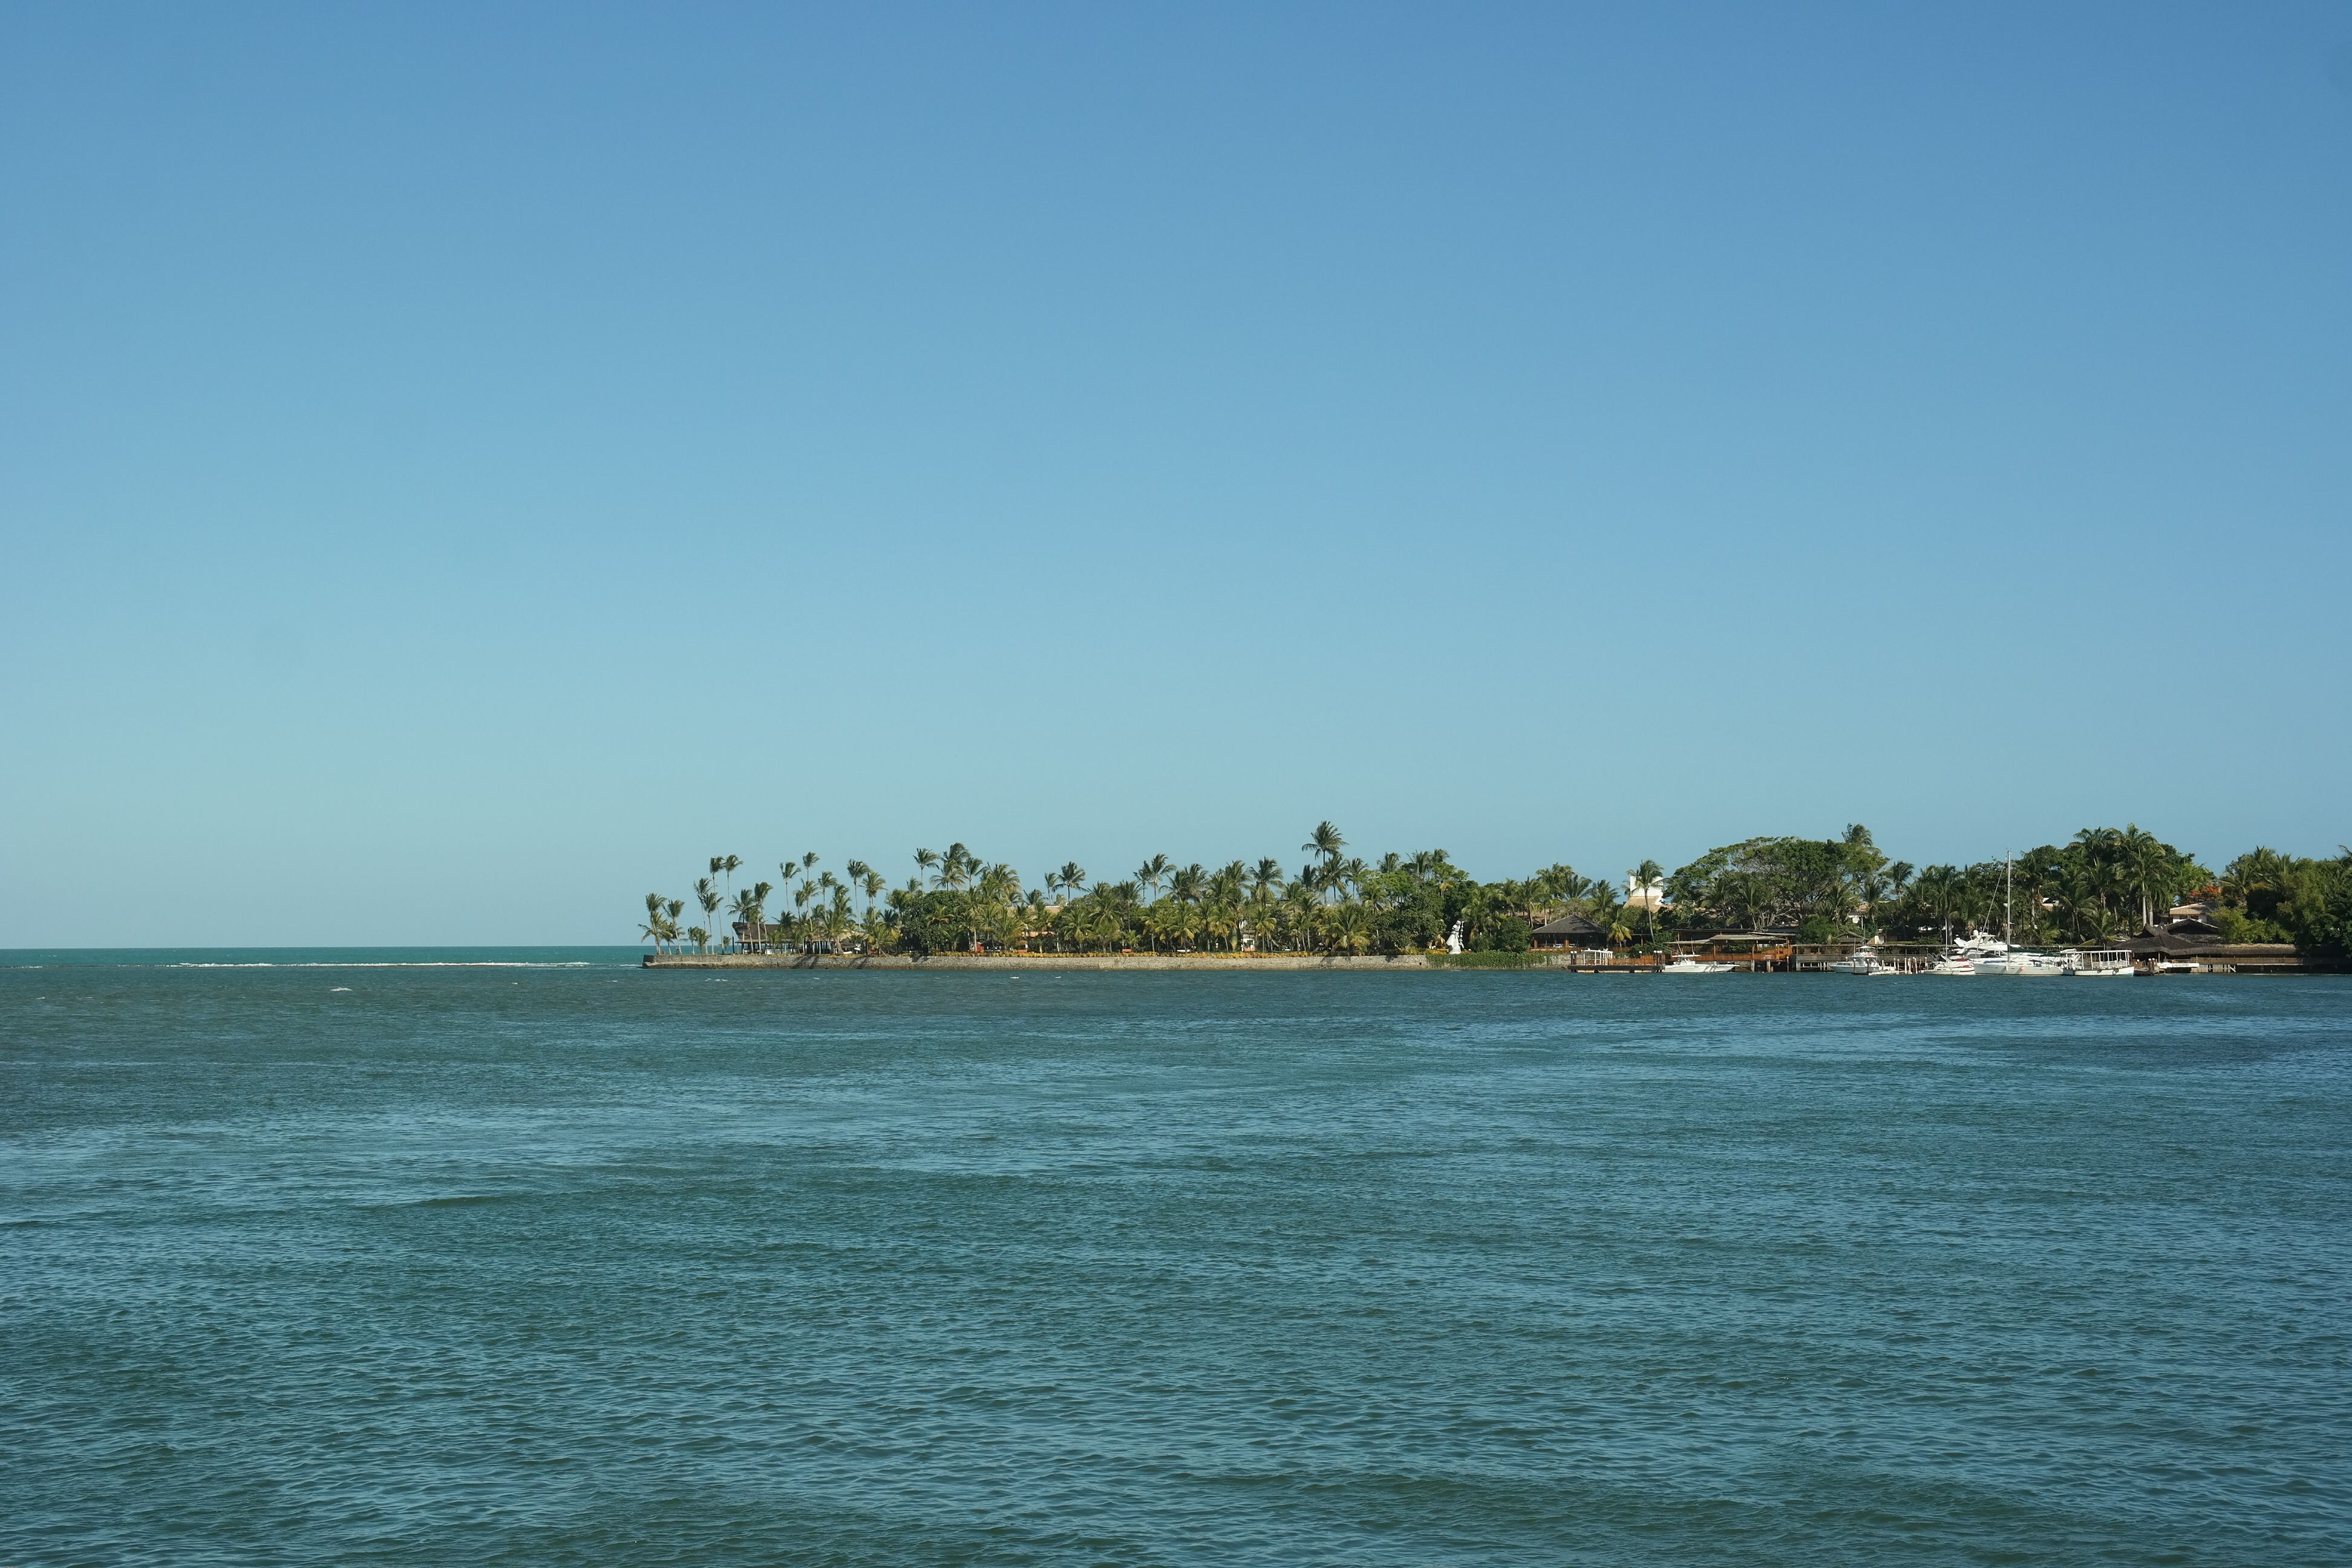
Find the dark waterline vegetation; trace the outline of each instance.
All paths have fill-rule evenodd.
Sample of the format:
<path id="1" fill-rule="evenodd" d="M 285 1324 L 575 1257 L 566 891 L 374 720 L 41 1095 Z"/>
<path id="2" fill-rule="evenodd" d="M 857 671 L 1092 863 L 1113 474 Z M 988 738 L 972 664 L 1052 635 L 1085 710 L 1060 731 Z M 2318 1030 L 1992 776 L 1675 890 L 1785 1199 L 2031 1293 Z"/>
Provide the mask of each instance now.
<path id="1" fill-rule="evenodd" d="M 1559 862 L 1515 879 L 1478 881 L 1436 848 L 1367 860 L 1326 820 L 1299 847 L 1307 858 L 1293 871 L 1274 857 L 1208 866 L 1154 854 L 1125 878 L 1097 878 L 1068 861 L 1031 886 L 1013 865 L 987 860 L 961 843 L 913 851 L 916 872 L 898 887 L 864 859 L 849 858 L 836 874 L 814 850 L 778 863 L 777 880 L 735 885 L 741 857 L 712 857 L 688 900 L 648 893 L 638 934 L 659 950 L 739 943 L 922 954 L 949 952 L 1259 952 L 1391 954 L 1443 951 L 1453 938 L 1470 952 L 1526 952 L 1542 926 L 1571 917 L 1584 944 L 1652 952 L 1675 940 L 1732 931 L 1784 931 L 1799 941 L 1937 940 L 1975 928 L 2007 928 L 2020 942 L 2104 942 L 2156 927 L 2182 898 L 2198 900 L 2198 918 L 2226 942 L 2293 943 L 2311 957 L 2340 962 L 2352 945 L 2352 847 L 2331 858 L 2299 858 L 2258 846 L 2216 870 L 2137 826 L 2084 828 L 2068 841 L 1975 864 L 1916 866 L 1886 855 L 1860 824 L 1830 839 L 1765 836 L 1719 847 L 1672 872 L 1647 859 L 1618 878 L 1587 875 Z"/>

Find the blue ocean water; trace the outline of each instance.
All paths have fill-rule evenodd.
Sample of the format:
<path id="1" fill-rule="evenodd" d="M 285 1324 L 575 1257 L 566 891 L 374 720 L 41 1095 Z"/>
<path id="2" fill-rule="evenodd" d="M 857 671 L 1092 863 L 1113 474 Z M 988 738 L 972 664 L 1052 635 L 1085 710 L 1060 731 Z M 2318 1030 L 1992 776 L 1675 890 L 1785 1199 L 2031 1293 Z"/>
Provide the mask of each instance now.
<path id="1" fill-rule="evenodd" d="M 1517 974 L 643 973 L 625 950 L 562 952 L 0 955 L 0 1562 L 10 1563 L 1513 1564 L 1533 1563 L 2345 1563 L 2352 1553 L 2352 981 L 2200 977 L 2126 982 Z"/>

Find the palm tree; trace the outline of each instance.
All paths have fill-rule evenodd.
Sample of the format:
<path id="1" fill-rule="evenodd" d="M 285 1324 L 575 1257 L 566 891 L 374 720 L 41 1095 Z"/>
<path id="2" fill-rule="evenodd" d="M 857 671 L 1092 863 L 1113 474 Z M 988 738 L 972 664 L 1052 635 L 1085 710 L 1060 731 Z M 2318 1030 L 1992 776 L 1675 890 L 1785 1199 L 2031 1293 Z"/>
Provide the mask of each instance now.
<path id="1" fill-rule="evenodd" d="M 660 951 L 660 938 L 656 933 L 663 921 L 664 897 L 657 893 L 649 893 L 646 896 L 645 906 L 646 913 L 643 932 L 654 942 L 656 952 Z"/>
<path id="2" fill-rule="evenodd" d="M 913 857 L 919 868 L 918 877 L 927 874 L 940 862 L 939 853 L 928 848 L 919 847 L 914 852 Z"/>
<path id="3" fill-rule="evenodd" d="M 1291 881 L 1284 890 L 1279 907 L 1279 916 L 1286 942 L 1295 950 L 1312 944 L 1316 914 L 1319 906 L 1319 894 L 1314 881 L 1307 875 Z"/>
<path id="4" fill-rule="evenodd" d="M 2094 868 L 2078 861 L 2062 863 L 2054 879 L 2053 890 L 2067 930 L 2077 936 L 2095 931 L 2100 908 L 2098 878 Z M 1923 895 L 1928 879 L 1927 873 L 1920 874 L 1919 886 Z"/>
<path id="5" fill-rule="evenodd" d="M 2159 904 L 2168 909 L 2177 888 L 2176 867 L 2179 858 L 2176 851 L 2134 824 L 2127 824 L 2116 845 L 2126 888 L 2138 898 L 2143 930 L 2155 930 L 2154 910 Z"/>
<path id="6" fill-rule="evenodd" d="M 1249 874 L 1253 898 L 1261 902 L 1282 887 L 1283 880 L 1282 870 L 1278 861 L 1271 857 L 1261 858 Z"/>
<path id="7" fill-rule="evenodd" d="M 714 874 L 724 872 L 729 896 L 732 895 L 731 881 L 732 872 L 743 864 L 739 856 L 731 854 L 713 858 L 711 864 Z"/>
<path id="8" fill-rule="evenodd" d="M 1633 883 L 1643 893 L 1645 937 L 1652 942 L 1655 942 L 1658 907 L 1662 900 L 1664 868 L 1654 859 L 1645 858 L 1630 874 Z M 1634 889 L 1629 889 L 1629 900 Z"/>
<path id="9" fill-rule="evenodd" d="M 1161 880 L 1171 868 L 1172 863 L 1164 853 L 1152 855 L 1135 873 L 1135 879 L 1152 898 L 1156 899 Z"/>
<path id="10" fill-rule="evenodd" d="M 656 952 L 661 952 L 661 944 L 669 931 L 669 922 L 665 919 L 663 896 L 657 893 L 649 893 L 646 899 L 646 916 L 640 933 L 651 942 Z"/>
<path id="11" fill-rule="evenodd" d="M 2231 861 L 2225 868 L 2221 888 L 2226 900 L 2244 909 L 2249 915 L 2268 919 L 2293 891 L 2295 882 L 2293 858 L 2266 847 L 2259 846 Z"/>
<path id="12" fill-rule="evenodd" d="M 1301 846 L 1302 850 L 1316 855 L 1328 865 L 1337 860 L 1340 852 L 1346 846 L 1346 841 L 1333 824 L 1327 819 L 1318 824 L 1307 842 Z"/>
<path id="13" fill-rule="evenodd" d="M 707 877 L 695 882 L 694 890 L 696 900 L 703 910 L 707 920 L 715 920 L 716 914 L 721 905 L 721 895 L 712 878 Z"/>
<path id="14" fill-rule="evenodd" d="M 1927 867 L 1917 877 L 1916 889 L 1921 906 L 1937 921 L 1939 929 L 1947 938 L 1950 935 L 1954 916 L 1963 912 L 1966 890 L 1965 879 L 1958 868 L 1949 864 Z"/>
<path id="15" fill-rule="evenodd" d="M 1074 896 L 1083 891 L 1087 883 L 1087 873 L 1075 860 L 1066 862 L 1060 869 L 1059 874 L 1062 887 Z"/>
<path id="16" fill-rule="evenodd" d="M 1370 942 L 1370 921 L 1365 907 L 1360 902 L 1349 900 L 1339 904 L 1330 910 L 1326 924 L 1326 943 L 1333 952 L 1345 954 L 1360 953 Z"/>
<path id="17" fill-rule="evenodd" d="M 989 933 L 1001 941 L 1007 937 L 1008 928 L 1017 930 L 1018 921 L 1014 913 L 1021 900 L 1020 879 L 1016 870 L 1007 863 L 997 863 L 980 867 L 974 881 L 972 904 L 979 921 L 989 926 Z M 976 931 L 972 933 L 976 939 L 983 934 Z"/>
<path id="18" fill-rule="evenodd" d="M 733 895 L 730 914 L 745 926 L 745 938 L 755 942 L 763 940 L 764 912 L 764 899 L 771 884 L 761 883 Z"/>

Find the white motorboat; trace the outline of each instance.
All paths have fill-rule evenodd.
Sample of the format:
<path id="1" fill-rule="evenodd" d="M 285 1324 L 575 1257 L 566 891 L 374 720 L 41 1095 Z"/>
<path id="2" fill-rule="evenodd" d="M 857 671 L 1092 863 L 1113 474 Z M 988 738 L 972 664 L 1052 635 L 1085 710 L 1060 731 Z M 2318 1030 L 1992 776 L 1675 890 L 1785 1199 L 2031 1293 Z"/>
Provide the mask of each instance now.
<path id="1" fill-rule="evenodd" d="M 1978 974 L 2024 976 L 2057 976 L 2066 973 L 2058 956 L 2018 948 L 2009 948 L 2003 952 L 1979 957 L 1974 960 L 1975 971 Z"/>
<path id="2" fill-rule="evenodd" d="M 1659 973 L 1673 974 L 1687 974 L 1727 973 L 1734 969 L 1734 964 L 1727 962 L 1702 961 L 1687 957 L 1679 957 L 1663 966 Z"/>
<path id="3" fill-rule="evenodd" d="M 2137 973 L 2131 954 L 2124 950 L 2080 950 L 2069 949 L 2059 955 L 2063 972 L 2068 974 L 2084 977 L 2129 977 Z"/>
<path id="4" fill-rule="evenodd" d="M 1929 974 L 1971 976 L 1986 972 L 1984 964 L 2004 959 L 2010 949 L 2005 942 L 1979 931 L 1972 931 L 1951 942 L 1941 958 L 1924 972 Z"/>
<path id="5" fill-rule="evenodd" d="M 1830 973 L 1868 975 L 1883 972 L 1885 967 L 1869 949 L 1862 949 L 1831 963 L 1823 967 Z"/>

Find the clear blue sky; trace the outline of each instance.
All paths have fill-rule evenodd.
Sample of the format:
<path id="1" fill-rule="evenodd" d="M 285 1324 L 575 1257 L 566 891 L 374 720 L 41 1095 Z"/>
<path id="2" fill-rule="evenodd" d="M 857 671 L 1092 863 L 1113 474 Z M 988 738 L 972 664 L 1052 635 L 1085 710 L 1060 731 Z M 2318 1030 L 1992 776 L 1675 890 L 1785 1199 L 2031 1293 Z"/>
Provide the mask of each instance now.
<path id="1" fill-rule="evenodd" d="M 1857 819 L 1911 860 L 1979 858 L 2129 818 L 2215 861 L 2255 842 L 2318 854 L 2352 837 L 2346 617 L 2352 497 L 2352 11 L 2342 5 L 1214 7 L 6 6 L 0 40 L 0 944 L 627 941 L 646 890 L 678 892 L 709 854 L 862 856 L 903 879 L 913 847 L 958 840 L 1024 868 L 1284 855 L 1328 816 L 1365 852 L 1440 846 L 1490 877 L 1559 859 L 1601 873 L 1762 832 L 1831 833 Z"/>

